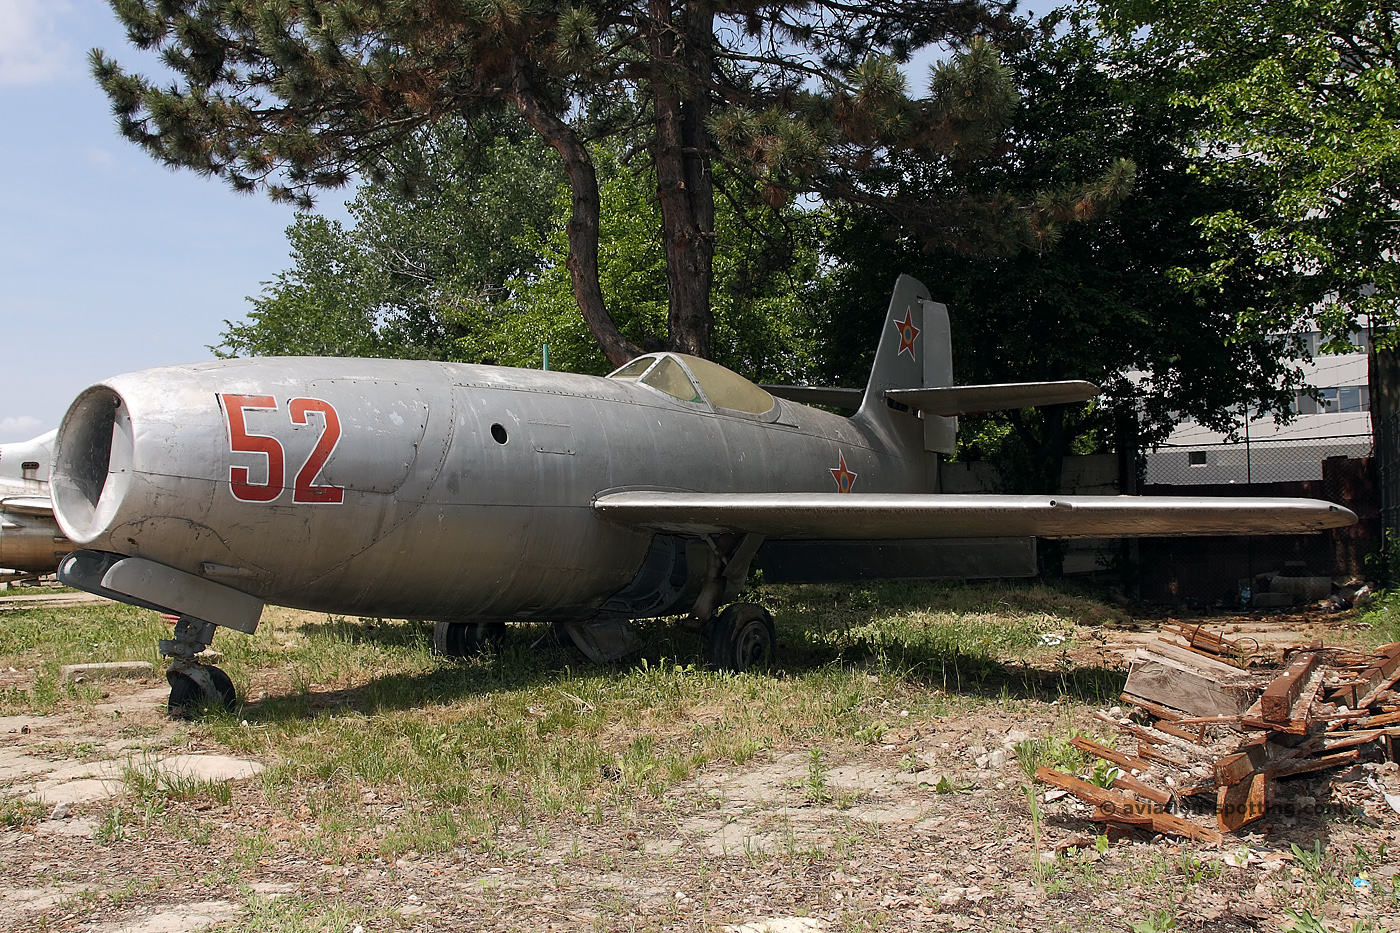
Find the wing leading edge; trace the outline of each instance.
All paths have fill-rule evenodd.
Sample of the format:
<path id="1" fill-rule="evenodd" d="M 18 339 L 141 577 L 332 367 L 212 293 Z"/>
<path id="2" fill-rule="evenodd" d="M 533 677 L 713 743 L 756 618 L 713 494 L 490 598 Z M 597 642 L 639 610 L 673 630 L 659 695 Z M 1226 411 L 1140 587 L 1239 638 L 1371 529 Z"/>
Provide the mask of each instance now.
<path id="1" fill-rule="evenodd" d="M 640 530 L 687 534 L 738 532 L 759 534 L 771 539 L 882 539 L 1032 536 L 1049 538 L 1288 534 L 1315 532 L 1352 524 L 1358 519 L 1349 509 L 1323 500 L 1276 498 L 961 495 L 957 494 L 699 493 L 652 491 L 628 491 L 602 495 L 594 501 L 594 512 L 607 521 Z"/>

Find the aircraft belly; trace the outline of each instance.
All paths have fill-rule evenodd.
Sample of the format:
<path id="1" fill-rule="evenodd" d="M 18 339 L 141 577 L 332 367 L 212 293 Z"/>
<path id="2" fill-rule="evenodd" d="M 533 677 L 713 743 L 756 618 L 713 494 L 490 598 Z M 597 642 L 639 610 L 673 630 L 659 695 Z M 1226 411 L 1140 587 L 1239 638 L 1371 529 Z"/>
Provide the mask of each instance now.
<path id="1" fill-rule="evenodd" d="M 649 536 L 623 532 L 599 523 L 588 506 L 545 509 L 534 505 L 494 506 L 443 506 L 427 508 L 336 570 L 306 586 L 279 595 L 279 602 L 321 611 L 437 619 L 574 619 L 586 617 L 630 577 L 632 554 L 644 552 Z"/>

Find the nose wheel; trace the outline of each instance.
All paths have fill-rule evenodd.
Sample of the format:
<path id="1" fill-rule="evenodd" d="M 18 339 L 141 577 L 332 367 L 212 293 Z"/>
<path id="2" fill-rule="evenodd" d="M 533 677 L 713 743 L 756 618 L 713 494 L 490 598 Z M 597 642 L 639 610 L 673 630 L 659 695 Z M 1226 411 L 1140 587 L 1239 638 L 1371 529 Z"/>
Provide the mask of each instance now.
<path id="1" fill-rule="evenodd" d="M 228 675 L 218 667 L 201 664 L 179 664 L 175 661 L 167 670 L 166 676 L 171 688 L 167 710 L 172 718 L 195 719 L 205 706 L 216 706 L 231 713 L 236 707 L 236 694 L 234 686 Z"/>
<path id="2" fill-rule="evenodd" d="M 160 641 L 160 654 L 171 659 L 166 674 L 171 690 L 168 703 L 168 712 L 173 718 L 186 719 L 196 718 L 203 708 L 212 706 L 230 713 L 237 707 L 236 691 L 229 676 L 217 667 L 196 661 L 195 657 L 211 644 L 215 628 L 213 624 L 182 615 L 176 622 L 173 639 Z"/>

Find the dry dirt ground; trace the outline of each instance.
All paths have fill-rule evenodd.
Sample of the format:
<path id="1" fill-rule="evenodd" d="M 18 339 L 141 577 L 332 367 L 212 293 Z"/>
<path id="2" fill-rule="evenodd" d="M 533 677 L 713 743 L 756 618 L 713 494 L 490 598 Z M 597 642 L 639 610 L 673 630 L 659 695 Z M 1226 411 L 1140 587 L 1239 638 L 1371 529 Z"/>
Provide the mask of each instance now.
<path id="1" fill-rule="evenodd" d="M 1393 894 L 1400 819 L 1368 786 L 1366 776 L 1400 791 L 1393 765 L 1292 781 L 1265 822 L 1215 849 L 1142 835 L 1094 844 L 1099 830 L 1071 798 L 1041 803 L 1042 820 L 1032 820 L 1014 747 L 1019 740 L 1063 733 L 1071 721 L 1089 721 L 1092 708 L 1025 700 L 982 704 L 967 714 L 926 721 L 908 719 L 877 743 L 828 745 L 824 758 L 797 744 L 735 764 L 713 764 L 659 798 L 638 797 L 622 821 L 542 817 L 443 853 L 343 860 L 316 851 L 314 807 L 269 807 L 257 776 L 265 763 L 239 760 L 198 741 L 199 730 L 165 717 L 163 680 L 104 683 L 105 699 L 91 707 L 0 719 L 0 800 L 41 812 L 41 819 L 0 824 L 0 929 L 144 933 L 209 929 L 370 931 L 488 929 L 992 930 L 1101 929 L 1268 930 L 1400 930 L 1400 909 Z M 160 773 L 178 790 L 183 779 L 231 779 L 228 798 L 198 794 L 166 796 L 163 817 L 134 832 L 132 815 L 151 803 L 131 785 Z M 1327 618 L 1302 616 L 1271 620 L 1224 620 L 1261 640 L 1295 642 L 1328 636 Z M 1152 619 L 1140 629 L 1102 630 L 1100 643 L 1077 650 L 1067 663 L 1121 665 L 1124 652 L 1156 632 Z M 387 823 L 405 819 L 403 804 L 366 792 L 362 802 Z M 1321 866 L 1305 856 L 1318 839 L 1329 854 Z"/>

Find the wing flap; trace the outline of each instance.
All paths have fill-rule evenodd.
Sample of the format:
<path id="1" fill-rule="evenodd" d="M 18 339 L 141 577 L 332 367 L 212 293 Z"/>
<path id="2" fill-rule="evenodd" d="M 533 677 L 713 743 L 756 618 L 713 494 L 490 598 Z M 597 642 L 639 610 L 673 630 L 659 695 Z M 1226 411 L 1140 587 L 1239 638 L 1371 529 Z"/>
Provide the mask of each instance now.
<path id="1" fill-rule="evenodd" d="M 922 410 L 928 415 L 947 416 L 1081 402 L 1091 399 L 1100 394 L 1099 387 L 1087 381 L 1071 380 L 1052 382 L 975 385 L 885 390 L 886 397 Z"/>
<path id="2" fill-rule="evenodd" d="M 606 521 L 640 530 L 681 534 L 754 533 L 775 539 L 893 539 L 1030 536 L 1050 538 L 1291 534 L 1314 532 L 1353 524 L 1357 517 L 1349 509 L 1326 501 L 1309 499 L 1097 496 L 1069 497 L 931 494 L 747 493 L 702 493 L 629 491 L 602 495 L 592 505 L 597 515 Z"/>

